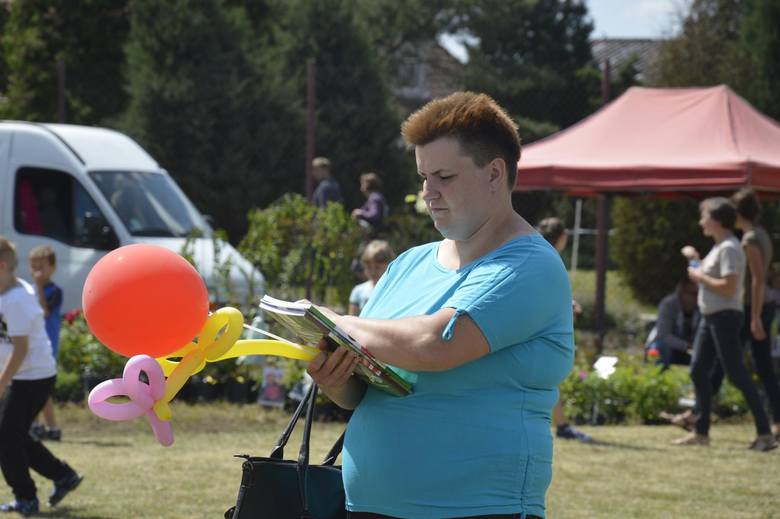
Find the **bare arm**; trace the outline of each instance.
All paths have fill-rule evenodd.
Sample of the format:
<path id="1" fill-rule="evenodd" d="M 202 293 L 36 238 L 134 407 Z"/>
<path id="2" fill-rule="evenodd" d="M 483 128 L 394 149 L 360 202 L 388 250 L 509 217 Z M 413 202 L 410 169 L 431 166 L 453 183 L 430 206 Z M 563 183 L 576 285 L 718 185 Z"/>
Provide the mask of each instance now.
<path id="1" fill-rule="evenodd" d="M 489 353 L 490 349 L 486 339 L 479 328 L 468 315 L 462 315 L 456 320 L 451 340 L 443 340 L 442 333 L 456 311 L 452 308 L 442 308 L 434 314 L 388 320 L 368 319 L 349 316 L 338 317 L 337 323 L 379 360 L 407 370 L 420 371 L 444 371 L 477 359 Z"/>
<path id="2" fill-rule="evenodd" d="M 703 273 L 701 268 L 688 267 L 688 272 L 690 279 L 697 283 L 701 283 L 711 290 L 725 297 L 730 297 L 736 294 L 738 287 L 738 280 L 736 274 L 731 274 L 721 278 L 716 278 Z"/>
<path id="3" fill-rule="evenodd" d="M 29 346 L 27 336 L 12 336 L 11 339 L 13 350 L 11 356 L 0 374 L 0 396 L 4 393 L 21 366 L 28 352 Z"/>
<path id="4" fill-rule="evenodd" d="M 456 311 L 451 308 L 444 308 L 432 315 L 428 315 L 389 320 L 367 319 L 354 316 L 341 316 L 325 308 L 318 308 L 354 338 L 379 360 L 401 368 L 416 371 L 441 371 L 454 368 L 490 353 L 487 341 L 475 323 L 466 315 L 460 316 L 456 321 L 451 340 L 442 340 L 442 333 Z M 307 371 L 326 394 L 340 407 L 351 409 L 357 406 L 365 393 L 366 384 L 352 375 L 358 359 L 344 348 L 338 348 L 329 355 L 322 353 L 309 364 Z M 319 347 L 324 350 L 327 344 L 323 341 Z"/>
<path id="5" fill-rule="evenodd" d="M 765 284 L 765 276 L 763 258 L 760 250 L 756 245 L 748 244 L 744 246 L 747 259 L 747 263 L 751 274 L 751 307 L 750 326 L 751 332 L 757 340 L 761 340 L 765 338 L 766 334 L 761 320 L 761 316 L 764 298 Z"/>

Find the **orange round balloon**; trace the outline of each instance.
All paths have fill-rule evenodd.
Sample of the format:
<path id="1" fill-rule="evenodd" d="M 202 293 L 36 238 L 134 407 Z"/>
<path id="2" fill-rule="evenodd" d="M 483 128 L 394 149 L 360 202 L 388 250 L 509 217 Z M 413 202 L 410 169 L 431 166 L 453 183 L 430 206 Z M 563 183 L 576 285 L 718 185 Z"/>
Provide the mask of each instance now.
<path id="1" fill-rule="evenodd" d="M 205 323 L 208 316 L 209 304 L 206 286 L 197 271 L 184 258 L 169 250 L 155 245 L 135 244 L 116 249 L 99 260 L 91 270 L 86 280 L 82 296 L 84 315 L 92 333 L 111 350 L 128 357 L 140 354 L 160 357 L 174 352 L 193 340 Z"/>

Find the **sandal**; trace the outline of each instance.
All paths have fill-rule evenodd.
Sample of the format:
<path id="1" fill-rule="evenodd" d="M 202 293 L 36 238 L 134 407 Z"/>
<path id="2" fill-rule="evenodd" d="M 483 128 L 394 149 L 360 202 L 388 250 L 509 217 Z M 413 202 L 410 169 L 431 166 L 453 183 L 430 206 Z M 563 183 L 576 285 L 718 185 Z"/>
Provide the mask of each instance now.
<path id="1" fill-rule="evenodd" d="M 679 414 L 673 414 L 663 411 L 659 413 L 659 418 L 666 420 L 671 424 L 682 428 L 687 431 L 692 431 L 698 418 L 698 416 L 689 411 Z"/>

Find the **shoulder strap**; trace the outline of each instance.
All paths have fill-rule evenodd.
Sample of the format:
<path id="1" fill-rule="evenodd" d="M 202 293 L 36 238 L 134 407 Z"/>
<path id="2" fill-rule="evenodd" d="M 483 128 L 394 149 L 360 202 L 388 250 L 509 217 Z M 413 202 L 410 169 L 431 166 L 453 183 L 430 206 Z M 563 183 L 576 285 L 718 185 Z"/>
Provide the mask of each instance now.
<path id="1" fill-rule="evenodd" d="M 276 459 L 283 459 L 284 453 L 284 449 L 297 422 L 311 397 L 312 393 L 316 391 L 316 385 L 312 384 L 309 390 L 303 398 L 296 409 L 286 427 L 277 441 L 277 442 L 271 453 L 270 457 Z"/>
<path id="2" fill-rule="evenodd" d="M 316 404 L 317 386 L 314 382 L 308 396 L 307 411 L 304 427 L 303 436 L 297 464 L 299 492 L 302 506 L 302 517 L 309 517 L 307 485 L 307 480 L 309 460 L 309 451 L 311 427 Z"/>

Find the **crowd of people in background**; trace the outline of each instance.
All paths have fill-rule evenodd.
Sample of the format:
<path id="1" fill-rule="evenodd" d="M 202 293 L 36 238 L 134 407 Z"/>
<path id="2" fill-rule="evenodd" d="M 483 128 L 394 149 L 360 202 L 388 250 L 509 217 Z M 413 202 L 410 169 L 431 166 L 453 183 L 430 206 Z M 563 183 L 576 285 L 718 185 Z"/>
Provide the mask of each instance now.
<path id="1" fill-rule="evenodd" d="M 757 438 L 749 445 L 752 450 L 766 451 L 775 448 L 780 437 L 780 387 L 770 357 L 771 343 L 770 330 L 780 296 L 780 287 L 772 289 L 770 272 L 773 255 L 771 239 L 765 229 L 758 224 L 760 205 L 757 195 L 751 189 L 742 189 L 730 198 L 710 198 L 701 203 L 701 225 L 705 235 L 712 238 L 715 244 L 703 261 L 692 247 L 684 247 L 683 252 L 691 265 L 672 292 L 659 303 L 655 323 L 646 341 L 646 358 L 653 359 L 666 370 L 672 365 L 689 365 L 696 394 L 695 406 L 678 414 L 662 413 L 661 417 L 691 433 L 675 441 L 676 445 L 709 445 L 709 418 L 713 395 L 718 395 L 725 376 L 743 393 L 756 422 Z M 352 211 L 352 215 L 366 232 L 367 238 L 358 249 L 355 269 L 360 282 L 352 290 L 348 304 L 349 315 L 359 315 L 377 283 L 395 255 L 388 241 L 371 239 L 380 235 L 388 205 L 381 191 L 381 180 L 374 172 L 360 175 L 360 190 L 367 199 L 363 206 Z M 560 254 L 566 248 L 568 235 L 564 223 L 557 217 L 540 220 L 536 229 Z M 591 442 L 592 438 L 574 427 L 564 414 L 562 402 L 558 401 L 553 411 L 557 438 Z M 314 177 L 320 181 L 312 201 L 317 204 L 342 200 L 338 186 L 328 172 L 317 172 Z M 771 424 L 743 358 L 743 346 L 750 344 L 752 359 L 750 365 L 760 378 L 770 408 Z M 329 159 L 319 158 L 313 163 L 315 171 L 329 170 Z M 583 310 L 573 299 L 572 310 L 575 319 Z M 740 243 L 733 234 L 738 231 L 743 234 Z"/>
<path id="2" fill-rule="evenodd" d="M 760 202 L 752 189 L 741 189 L 730 198 L 716 197 L 701 201 L 699 221 L 703 234 L 713 240 L 713 246 L 703 258 L 691 245 L 681 251 L 690 264 L 673 291 L 659 302 L 656 321 L 645 343 L 646 359 L 653 359 L 665 370 L 676 364 L 689 366 L 695 393 L 695 405 L 681 414 L 661 413 L 661 417 L 689 432 L 671 443 L 678 445 L 709 445 L 710 413 L 725 376 L 743 395 L 755 422 L 756 436 L 748 448 L 763 452 L 776 448 L 780 439 L 780 390 L 770 354 L 772 325 L 780 300 L 780 269 L 772 270 L 773 250 L 771 237 L 759 223 Z M 57 264 L 55 252 L 48 246 L 35 247 L 28 256 L 32 284 L 15 277 L 16 254 L 12 243 L 0 236 L 0 400 L 0 465 L 15 500 L 0 506 L 0 511 L 31 515 L 39 510 L 37 491 L 29 473 L 30 468 L 55 482 L 48 501 L 53 507 L 80 484 L 84 477 L 50 452 L 41 441 L 62 439 L 52 402 L 62 311 L 63 292 L 53 279 Z M 360 175 L 360 188 L 366 203 L 350 212 L 365 234 L 357 255 L 356 284 L 349 295 L 347 315 L 360 316 L 396 254 L 390 242 L 382 238 L 389 211 L 378 174 L 371 172 Z M 339 184 L 330 174 L 330 160 L 319 156 L 312 163 L 313 176 L 318 183 L 310 201 L 318 207 L 344 202 Z M 562 220 L 552 217 L 541 220 L 535 229 L 561 255 L 566 247 L 569 235 Z M 551 413 L 557 438 L 592 442 L 592 437 L 575 428 L 566 417 L 560 398 Z M 751 376 L 751 366 L 760 379 L 769 413 Z M 572 320 L 582 313 L 581 305 L 571 299 Z M 749 344 L 750 360 L 746 363 L 745 346 Z"/>
<path id="3" fill-rule="evenodd" d="M 689 262 L 687 274 L 689 281 L 681 281 L 675 294 L 660 302 L 656 336 L 650 344 L 658 353 L 660 363 L 666 368 L 672 363 L 690 364 L 690 372 L 696 396 L 694 408 L 682 414 L 661 416 L 692 432 L 674 441 L 674 445 L 709 445 L 710 416 L 713 396 L 719 391 L 725 374 L 733 385 L 742 393 L 754 419 L 757 436 L 749 445 L 749 449 L 764 452 L 777 448 L 780 431 L 780 391 L 770 358 L 771 341 L 770 332 L 776 307 L 768 283 L 773 253 L 771 240 L 766 230 L 757 223 L 761 206 L 755 191 L 746 188 L 738 191 L 729 199 L 721 197 L 708 198 L 700 203 L 700 224 L 703 234 L 714 241 L 714 245 L 704 258 L 691 246 L 684 246 L 681 252 Z M 771 412 L 771 423 L 745 362 L 744 345 L 750 344 L 753 368 L 762 381 Z M 733 233 L 738 230 L 743 233 L 740 242 Z M 691 304 L 695 293 L 698 313 Z M 690 282 L 695 283 L 699 289 L 695 290 Z"/>

